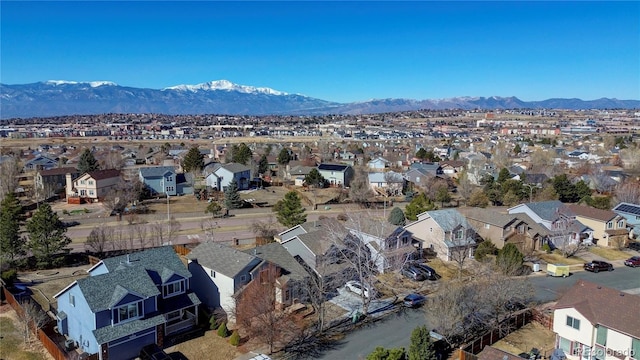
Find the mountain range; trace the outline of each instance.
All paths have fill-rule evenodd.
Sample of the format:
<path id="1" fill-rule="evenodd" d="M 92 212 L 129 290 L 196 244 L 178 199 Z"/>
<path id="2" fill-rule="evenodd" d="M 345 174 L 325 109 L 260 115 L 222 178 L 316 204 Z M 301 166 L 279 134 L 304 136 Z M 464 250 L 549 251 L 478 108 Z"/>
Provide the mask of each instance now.
<path id="1" fill-rule="evenodd" d="M 571 110 L 594 109 L 640 109 L 640 100 L 621 100 L 609 98 L 590 100 L 556 98 L 539 101 L 523 101 L 515 97 L 462 97 L 420 100 L 406 99 L 379 99 L 360 102 L 346 103 L 333 102 L 297 94 L 292 94 L 263 87 L 240 85 L 224 80 L 213 81 L 194 85 L 179 85 L 160 89 L 138 88 L 118 85 L 108 81 L 79 82 L 58 80 L 51 80 L 37 83 L 12 85 L 0 84 L 0 119 L 115 113 L 204 114 L 237 115 L 315 115 L 338 114 L 366 114 L 427 109 L 435 110 L 452 109 L 567 109 Z"/>

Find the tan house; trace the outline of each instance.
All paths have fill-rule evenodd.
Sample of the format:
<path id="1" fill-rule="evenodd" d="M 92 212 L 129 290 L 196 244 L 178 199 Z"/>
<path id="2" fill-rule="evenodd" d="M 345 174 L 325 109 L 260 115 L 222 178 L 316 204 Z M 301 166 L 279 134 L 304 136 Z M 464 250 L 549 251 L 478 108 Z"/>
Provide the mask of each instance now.
<path id="1" fill-rule="evenodd" d="M 418 215 L 418 220 L 405 226 L 405 229 L 413 234 L 414 239 L 422 242 L 422 248 L 435 252 L 439 258 L 445 261 L 454 261 L 458 260 L 462 257 L 472 257 L 476 246 L 476 235 L 474 230 L 461 213 L 454 209 L 445 209 L 441 210 L 428 211 Z"/>
<path id="2" fill-rule="evenodd" d="M 100 170 L 84 173 L 74 180 L 71 179 L 71 174 L 67 174 L 66 179 L 66 187 L 67 201 L 70 203 L 95 202 L 103 200 L 112 188 L 114 188 L 121 179 L 119 170 L 113 169 Z"/>
<path id="3" fill-rule="evenodd" d="M 508 242 L 513 243 L 522 251 L 525 246 L 527 225 L 520 219 L 513 215 L 506 215 L 490 209 L 474 208 L 461 208 L 457 209 L 462 213 L 478 235 L 485 241 L 489 240 L 499 249 L 503 248 Z"/>
<path id="4" fill-rule="evenodd" d="M 576 215 L 576 219 L 593 230 L 594 241 L 600 246 L 615 247 L 624 247 L 628 240 L 628 236 L 629 232 L 626 227 L 626 219 L 610 210 L 603 210 L 581 205 L 575 205 L 571 204 L 566 206 Z"/>

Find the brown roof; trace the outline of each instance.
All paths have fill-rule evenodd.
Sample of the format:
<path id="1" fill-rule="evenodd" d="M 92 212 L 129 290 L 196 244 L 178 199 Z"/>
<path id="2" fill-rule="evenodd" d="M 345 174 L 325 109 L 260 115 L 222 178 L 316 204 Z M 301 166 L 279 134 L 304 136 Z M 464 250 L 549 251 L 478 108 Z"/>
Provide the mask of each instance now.
<path id="1" fill-rule="evenodd" d="M 477 356 L 477 360 L 522 360 L 522 358 L 516 355 L 508 353 L 502 350 L 495 348 L 491 346 L 486 346 Z"/>
<path id="2" fill-rule="evenodd" d="M 44 170 L 40 171 L 40 175 L 43 176 L 48 176 L 63 175 L 68 173 L 73 174 L 77 174 L 78 172 L 77 168 L 71 167 L 61 167 L 59 168 L 53 168 L 48 170 Z"/>
<path id="3" fill-rule="evenodd" d="M 450 166 L 455 168 L 458 167 L 463 167 L 467 164 L 463 161 L 459 160 L 447 160 L 449 161 L 444 161 L 440 162 L 440 164 L 442 167 L 446 166 Z"/>
<path id="4" fill-rule="evenodd" d="M 578 216 L 584 217 L 597 220 L 604 221 L 608 221 L 616 217 L 618 215 L 610 210 L 603 210 L 594 208 L 587 206 L 571 204 L 565 205 Z"/>
<path id="5" fill-rule="evenodd" d="M 120 171 L 116 169 L 109 169 L 105 170 L 98 170 L 87 173 L 95 180 L 101 180 L 110 178 L 119 177 L 120 175 Z"/>
<path id="6" fill-rule="evenodd" d="M 558 309 L 563 308 L 573 308 L 585 317 L 593 324 L 598 324 L 617 331 L 638 338 L 640 335 L 640 296 L 626 293 L 590 282 L 583 280 L 577 280 L 579 281 L 561 297 L 554 308 Z"/>

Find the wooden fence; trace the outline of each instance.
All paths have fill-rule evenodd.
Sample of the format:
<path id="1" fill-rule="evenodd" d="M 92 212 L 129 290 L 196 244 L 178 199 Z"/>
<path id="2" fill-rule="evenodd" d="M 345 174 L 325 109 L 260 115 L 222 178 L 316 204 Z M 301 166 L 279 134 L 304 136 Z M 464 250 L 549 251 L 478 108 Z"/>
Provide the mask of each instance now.
<path id="1" fill-rule="evenodd" d="M 184 256 L 188 255 L 191 251 L 190 249 L 182 245 L 174 245 L 173 247 L 175 252 L 179 255 Z"/>
<path id="2" fill-rule="evenodd" d="M 495 329 L 485 333 L 481 336 L 462 346 L 460 348 L 464 352 L 472 354 L 479 354 L 485 346 L 493 344 L 505 336 L 504 331 L 501 332 L 500 329 Z M 529 310 L 514 314 L 510 319 L 505 320 L 503 323 L 510 332 L 520 328 L 532 320 L 532 312 Z"/>
<path id="3" fill-rule="evenodd" d="M 537 322 L 544 326 L 547 329 L 552 330 L 553 326 L 553 315 L 551 314 L 547 314 L 541 311 L 534 309 L 532 311 L 532 320 Z"/>

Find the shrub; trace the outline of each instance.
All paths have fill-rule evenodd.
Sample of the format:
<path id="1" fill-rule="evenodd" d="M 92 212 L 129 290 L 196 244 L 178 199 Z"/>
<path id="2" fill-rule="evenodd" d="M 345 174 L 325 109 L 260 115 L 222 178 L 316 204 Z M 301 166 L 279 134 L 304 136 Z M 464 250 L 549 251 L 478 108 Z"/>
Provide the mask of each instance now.
<path id="1" fill-rule="evenodd" d="M 17 279 L 17 270 L 15 269 L 10 269 L 1 273 L 1 278 L 5 283 L 7 286 L 11 286 Z"/>
<path id="2" fill-rule="evenodd" d="M 474 257 L 479 261 L 483 261 L 485 260 L 487 255 L 495 255 L 498 253 L 498 249 L 496 247 L 489 238 L 487 240 L 480 243 L 477 248 L 474 254 Z"/>
<path id="3" fill-rule="evenodd" d="M 210 328 L 212 330 L 216 330 L 218 327 L 217 318 L 216 320 L 215 315 L 212 314 L 209 320 Z"/>
<path id="4" fill-rule="evenodd" d="M 337 215 L 337 220 L 342 221 L 346 221 L 348 220 L 348 216 L 344 213 L 342 213 Z"/>
<path id="5" fill-rule="evenodd" d="M 229 342 L 232 346 L 236 346 L 237 347 L 240 343 L 240 337 L 237 331 L 233 331 L 233 332 L 229 340 Z"/>
<path id="6" fill-rule="evenodd" d="M 70 215 L 70 213 L 67 209 L 63 209 L 62 213 L 65 215 Z"/>
<path id="7" fill-rule="evenodd" d="M 221 323 L 217 331 L 217 334 L 221 337 L 225 338 L 229 335 L 228 332 L 226 325 L 226 323 L 222 322 L 224 323 Z"/>
<path id="8" fill-rule="evenodd" d="M 86 208 L 83 208 L 83 212 L 86 213 L 90 213 L 90 210 Z"/>
<path id="9" fill-rule="evenodd" d="M 515 275 L 521 269 L 523 262 L 524 256 L 515 245 L 511 243 L 507 243 L 498 253 L 496 260 L 497 265 L 501 269 L 504 274 L 509 275 Z"/>
<path id="10" fill-rule="evenodd" d="M 551 248 L 549 244 L 547 243 L 546 243 L 542 246 L 542 250 L 549 254 L 550 252 L 551 254 Z"/>

